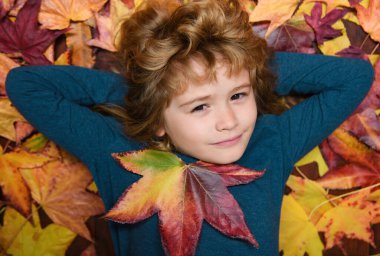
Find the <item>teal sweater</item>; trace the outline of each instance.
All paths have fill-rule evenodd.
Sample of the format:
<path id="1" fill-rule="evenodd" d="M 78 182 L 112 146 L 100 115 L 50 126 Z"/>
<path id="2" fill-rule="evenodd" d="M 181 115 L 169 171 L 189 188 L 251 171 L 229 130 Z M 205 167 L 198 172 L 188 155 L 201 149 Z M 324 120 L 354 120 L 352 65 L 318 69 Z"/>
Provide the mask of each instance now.
<path id="1" fill-rule="evenodd" d="M 278 255 L 279 220 L 284 186 L 295 162 L 317 145 L 345 120 L 355 109 L 369 90 L 373 77 L 373 70 L 371 64 L 363 60 L 312 55 L 284 53 L 276 53 L 272 66 L 278 77 L 276 90 L 281 96 L 293 92 L 313 96 L 280 115 L 261 115 L 258 119 L 252 136 L 245 153 L 237 163 L 245 167 L 266 171 L 263 177 L 246 185 L 228 187 L 243 210 L 248 226 L 259 243 L 259 250 L 241 240 L 229 238 L 210 226 L 207 222 L 203 222 L 202 230 L 195 255 Z M 110 102 L 122 104 L 129 85 L 120 75 L 71 66 L 30 66 L 13 69 L 7 77 L 6 85 L 8 95 L 14 104 L 29 122 L 42 133 L 81 159 L 91 171 L 107 209 L 112 207 L 124 190 L 134 182 L 138 180 L 139 176 L 126 171 L 111 157 L 111 153 L 142 149 L 142 145 L 130 139 L 123 134 L 121 125 L 114 119 L 92 111 L 88 107 L 98 103 Z M 159 234 L 157 214 L 150 218 L 136 224 L 121 224 L 109 222 L 116 255 L 164 255 Z M 197 161 L 189 156 L 179 155 L 187 163 Z"/>

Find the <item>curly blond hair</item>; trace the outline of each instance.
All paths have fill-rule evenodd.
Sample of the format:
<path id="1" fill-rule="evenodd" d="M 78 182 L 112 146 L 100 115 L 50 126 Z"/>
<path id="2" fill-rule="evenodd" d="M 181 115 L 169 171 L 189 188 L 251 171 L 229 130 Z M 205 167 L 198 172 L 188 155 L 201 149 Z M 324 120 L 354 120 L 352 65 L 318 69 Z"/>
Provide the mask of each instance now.
<path id="1" fill-rule="evenodd" d="M 186 81 L 194 81 L 199 78 L 191 68 L 191 61 L 200 61 L 204 66 L 207 79 L 214 79 L 216 69 L 220 59 L 228 65 L 230 74 L 236 73 L 245 67 L 249 71 L 251 83 L 253 87 L 259 114 L 268 113 L 280 113 L 283 109 L 273 91 L 274 77 L 266 65 L 272 53 L 264 40 L 253 33 L 248 14 L 244 11 L 238 0 L 212 0 L 194 1 L 182 4 L 174 0 L 168 1 L 148 1 L 140 6 L 121 26 L 121 35 L 118 47 L 125 69 L 125 75 L 131 83 L 126 99 L 126 110 L 123 114 L 124 127 L 127 135 L 139 141 L 145 142 L 156 149 L 167 150 L 171 149 L 170 139 L 166 137 L 156 137 L 156 132 L 163 123 L 163 112 L 172 97 L 186 89 Z"/>

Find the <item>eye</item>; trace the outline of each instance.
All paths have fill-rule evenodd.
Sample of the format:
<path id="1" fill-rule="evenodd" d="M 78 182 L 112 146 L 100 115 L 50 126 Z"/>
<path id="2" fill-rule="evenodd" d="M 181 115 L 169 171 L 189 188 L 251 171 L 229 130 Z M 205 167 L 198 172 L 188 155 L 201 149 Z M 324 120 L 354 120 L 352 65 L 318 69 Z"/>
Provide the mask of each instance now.
<path id="1" fill-rule="evenodd" d="M 238 100 L 248 95 L 246 94 L 248 93 L 243 92 L 242 93 L 238 93 L 231 96 L 231 100 Z"/>
<path id="2" fill-rule="evenodd" d="M 197 106 L 191 110 L 191 113 L 203 111 L 207 108 L 207 105 L 206 104 L 202 104 Z"/>

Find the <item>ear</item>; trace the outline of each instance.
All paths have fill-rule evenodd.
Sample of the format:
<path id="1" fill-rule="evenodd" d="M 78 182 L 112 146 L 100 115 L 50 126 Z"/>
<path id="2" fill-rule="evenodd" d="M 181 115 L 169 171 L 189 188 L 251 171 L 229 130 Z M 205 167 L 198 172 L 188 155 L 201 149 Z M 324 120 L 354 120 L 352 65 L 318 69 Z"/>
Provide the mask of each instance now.
<path id="1" fill-rule="evenodd" d="M 165 129 L 162 125 L 162 127 L 158 128 L 155 134 L 156 134 L 157 137 L 163 137 L 166 133 Z"/>

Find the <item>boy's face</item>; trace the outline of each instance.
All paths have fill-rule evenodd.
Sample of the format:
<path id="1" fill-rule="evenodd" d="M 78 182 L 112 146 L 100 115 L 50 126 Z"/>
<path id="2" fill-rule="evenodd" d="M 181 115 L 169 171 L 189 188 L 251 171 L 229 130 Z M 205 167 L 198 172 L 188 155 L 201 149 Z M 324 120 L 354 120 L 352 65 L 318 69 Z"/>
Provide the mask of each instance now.
<path id="1" fill-rule="evenodd" d="M 257 116 L 257 108 L 253 90 L 250 84 L 249 74 L 247 70 L 243 70 L 238 74 L 228 76 L 226 65 L 219 65 L 216 75 L 216 80 L 211 82 L 207 81 L 199 84 L 189 83 L 185 91 L 179 95 L 173 97 L 169 105 L 164 111 L 164 125 L 157 132 L 158 136 L 168 135 L 171 141 L 177 150 L 183 153 L 204 161 L 212 163 L 221 164 L 231 163 L 238 160 L 243 154 L 246 148 L 254 128 Z M 202 72 L 202 66 L 195 63 L 193 66 L 195 72 Z"/>

